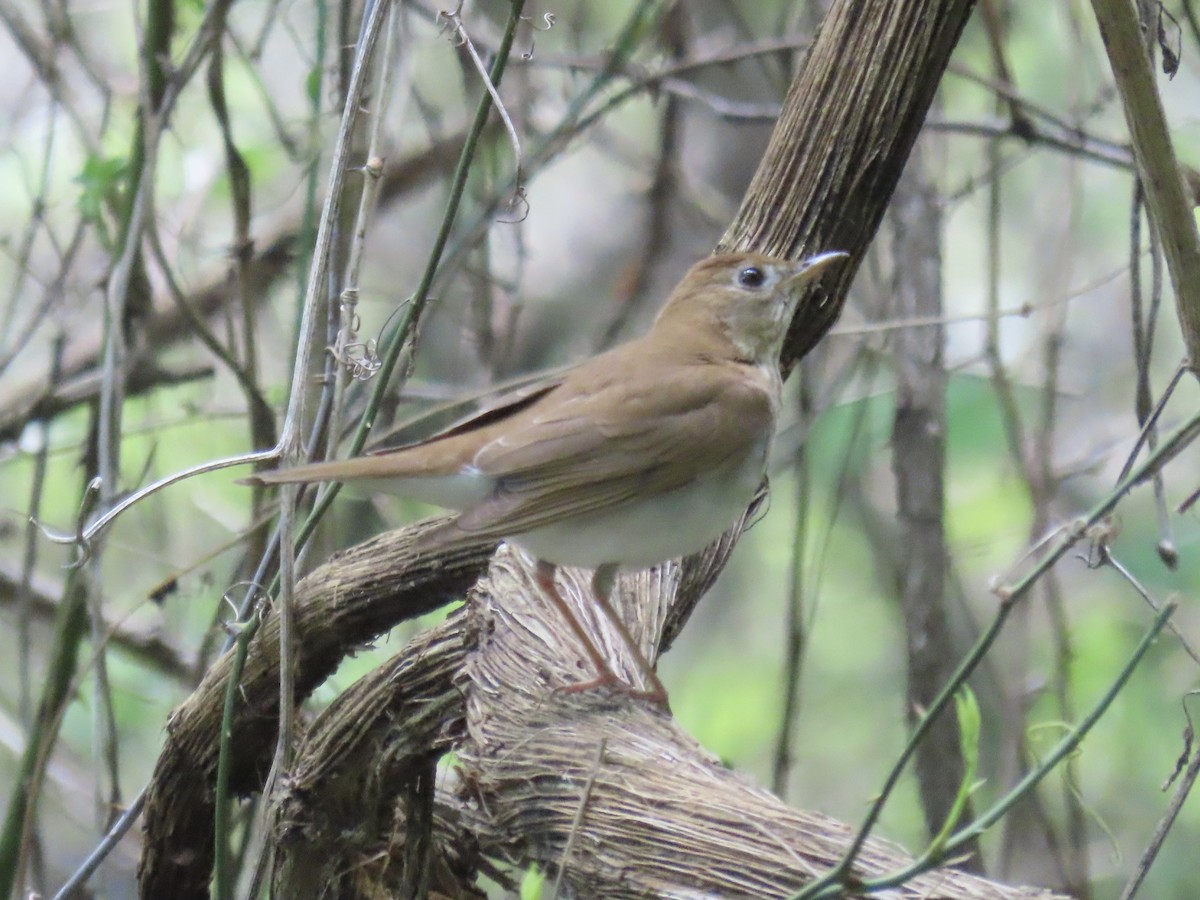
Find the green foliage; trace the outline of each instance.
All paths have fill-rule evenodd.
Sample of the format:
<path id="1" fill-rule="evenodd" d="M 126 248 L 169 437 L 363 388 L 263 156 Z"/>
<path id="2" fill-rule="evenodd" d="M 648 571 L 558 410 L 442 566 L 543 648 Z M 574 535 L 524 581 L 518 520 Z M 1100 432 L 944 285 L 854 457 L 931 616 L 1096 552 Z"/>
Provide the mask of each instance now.
<path id="1" fill-rule="evenodd" d="M 545 886 L 546 880 L 545 874 L 534 864 L 525 871 L 521 880 L 519 895 L 521 900 L 541 900 Z"/>
<path id="2" fill-rule="evenodd" d="M 311 67 L 305 79 L 305 92 L 307 97 L 314 105 L 319 103 L 323 74 L 322 68 L 319 65 Z"/>
<path id="3" fill-rule="evenodd" d="M 77 199 L 77 208 L 85 221 L 102 229 L 106 228 L 105 213 L 115 202 L 123 187 L 128 174 L 128 157 L 90 155 L 85 159 L 82 169 L 73 181 L 81 187 Z"/>
<path id="4" fill-rule="evenodd" d="M 977 787 L 976 780 L 980 759 L 980 743 L 982 718 L 977 699 L 969 686 L 964 685 L 954 696 L 960 739 L 960 747 L 963 764 L 963 776 L 950 809 L 941 828 L 931 841 L 925 852 L 925 857 L 934 861 L 939 858 L 947 841 L 961 823 L 960 819 L 967 804 Z"/>

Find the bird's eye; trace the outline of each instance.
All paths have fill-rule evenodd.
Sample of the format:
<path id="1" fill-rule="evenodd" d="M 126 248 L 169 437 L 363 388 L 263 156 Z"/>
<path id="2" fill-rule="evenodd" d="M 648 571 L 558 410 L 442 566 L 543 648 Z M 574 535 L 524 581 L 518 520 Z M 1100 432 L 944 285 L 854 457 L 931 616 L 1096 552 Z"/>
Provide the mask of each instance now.
<path id="1" fill-rule="evenodd" d="M 738 272 L 737 279 L 739 285 L 746 288 L 757 288 L 762 286 L 766 280 L 766 276 L 762 269 L 754 266 L 749 266 L 742 269 Z"/>

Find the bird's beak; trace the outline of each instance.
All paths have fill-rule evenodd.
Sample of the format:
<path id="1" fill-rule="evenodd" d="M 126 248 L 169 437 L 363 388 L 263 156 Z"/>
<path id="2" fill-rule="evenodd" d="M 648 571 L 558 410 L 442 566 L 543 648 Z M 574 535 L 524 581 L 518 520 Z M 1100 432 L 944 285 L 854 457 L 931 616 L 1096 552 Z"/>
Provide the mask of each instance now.
<path id="1" fill-rule="evenodd" d="M 788 284 L 807 283 L 814 281 L 827 270 L 837 263 L 850 258 L 850 254 L 844 251 L 830 251 L 809 257 L 801 261 L 798 270 L 786 280 Z"/>

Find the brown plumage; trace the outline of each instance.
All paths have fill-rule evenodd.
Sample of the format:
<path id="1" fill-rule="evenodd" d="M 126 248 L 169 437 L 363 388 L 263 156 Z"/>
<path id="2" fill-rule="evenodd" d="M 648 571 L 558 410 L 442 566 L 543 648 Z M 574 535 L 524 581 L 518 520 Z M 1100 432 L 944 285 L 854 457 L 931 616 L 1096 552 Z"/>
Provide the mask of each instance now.
<path id="1" fill-rule="evenodd" d="M 510 397 L 424 441 L 357 457 L 260 473 L 247 482 L 369 481 L 383 489 L 460 511 L 458 517 L 426 538 L 428 547 L 481 539 L 512 539 L 547 565 L 577 565 L 596 568 L 602 584 L 618 566 L 642 567 L 698 550 L 721 534 L 748 505 L 762 479 L 780 399 L 779 356 L 787 326 L 807 285 L 846 254 L 830 253 L 795 262 L 753 254 L 715 255 L 696 264 L 676 287 L 649 332 Z"/>
<path id="2" fill-rule="evenodd" d="M 520 534 L 683 488 L 710 474 L 735 469 L 758 454 L 763 436 L 772 432 L 778 399 L 778 347 L 794 306 L 786 286 L 796 291 L 841 254 L 824 255 L 811 266 L 750 254 L 709 257 L 694 266 L 676 288 L 649 333 L 584 362 L 535 391 L 526 390 L 510 404 L 503 402 L 418 444 L 357 457 L 265 472 L 245 480 L 260 483 L 370 480 L 386 490 L 462 511 L 454 525 L 430 537 L 430 542 L 509 537 L 519 541 Z M 742 288 L 732 280 L 751 267 L 776 280 L 756 288 Z"/>

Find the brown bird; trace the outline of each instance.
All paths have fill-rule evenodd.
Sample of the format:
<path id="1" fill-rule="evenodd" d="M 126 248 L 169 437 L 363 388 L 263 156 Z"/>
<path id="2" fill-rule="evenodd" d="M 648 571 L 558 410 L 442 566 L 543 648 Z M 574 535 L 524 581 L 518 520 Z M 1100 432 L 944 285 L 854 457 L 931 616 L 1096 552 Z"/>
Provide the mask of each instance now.
<path id="1" fill-rule="evenodd" d="M 749 253 L 712 256 L 694 265 L 680 282 L 647 333 L 523 390 L 419 443 L 371 452 L 363 456 L 265 472 L 244 480 L 249 483 L 368 481 L 371 487 L 459 511 L 458 516 L 423 539 L 429 549 L 487 540 L 511 540 L 538 559 L 538 583 L 566 616 L 600 675 L 596 683 L 611 683 L 616 678 L 556 590 L 555 566 L 592 568 L 595 598 L 629 645 L 653 688 L 650 695 L 665 701 L 665 692 L 607 601 L 617 569 L 643 568 L 700 550 L 721 535 L 747 507 L 762 482 L 780 403 L 780 354 L 787 327 L 807 286 L 848 254 L 830 251 L 798 262 Z"/>

